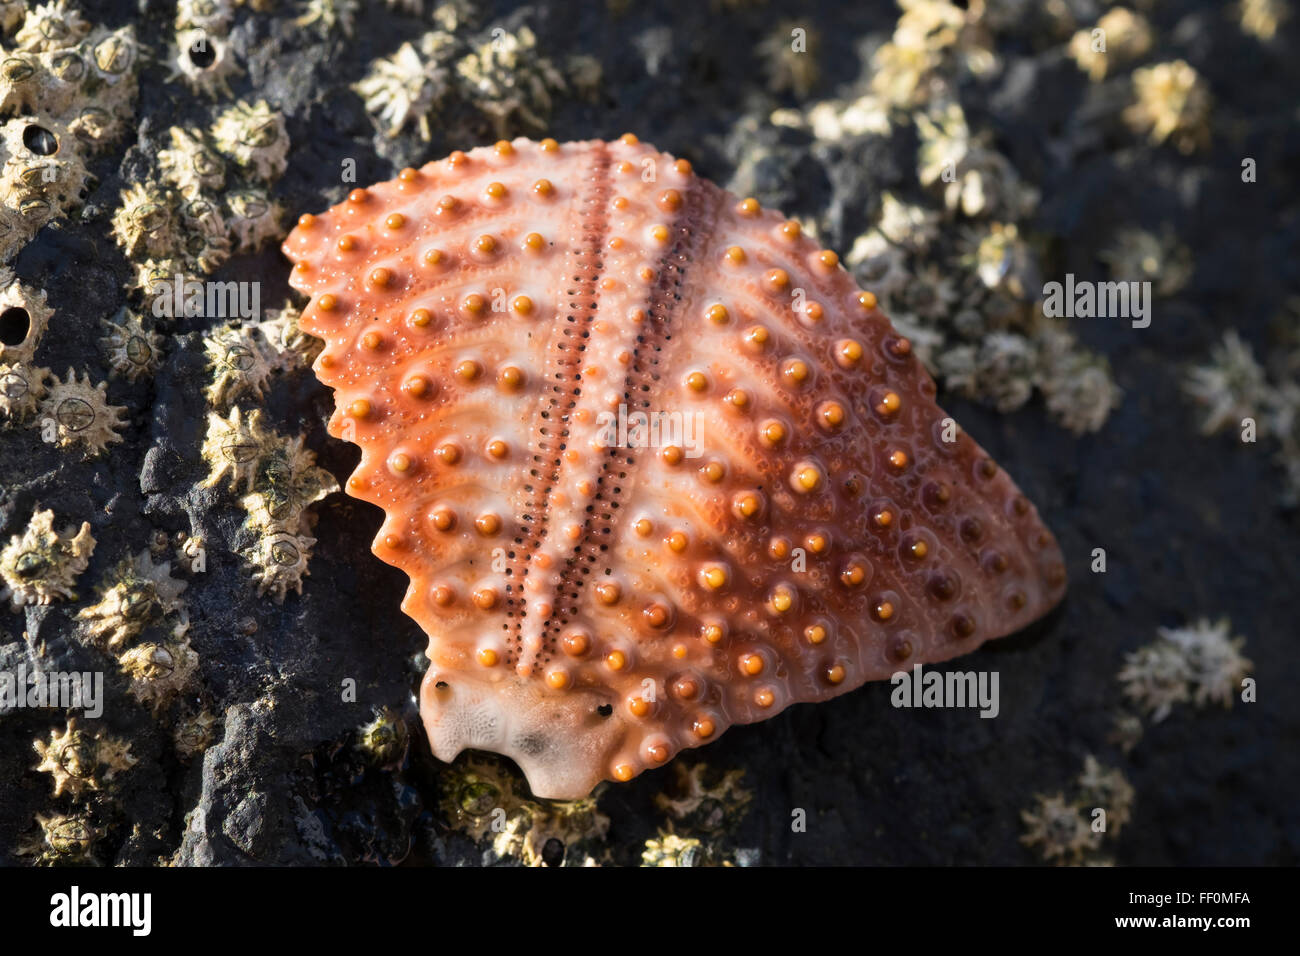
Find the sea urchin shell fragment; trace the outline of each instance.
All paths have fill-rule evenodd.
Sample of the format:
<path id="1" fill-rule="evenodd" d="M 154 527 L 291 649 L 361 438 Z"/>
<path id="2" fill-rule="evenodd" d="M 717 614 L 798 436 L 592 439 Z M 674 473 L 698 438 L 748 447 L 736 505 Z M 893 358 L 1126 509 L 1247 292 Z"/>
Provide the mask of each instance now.
<path id="1" fill-rule="evenodd" d="M 412 578 L 402 607 L 430 636 L 420 708 L 434 752 L 446 761 L 466 747 L 497 751 L 516 759 L 541 797 L 582 797 L 601 779 L 625 780 L 719 736 L 729 725 L 763 720 L 795 702 L 822 700 L 921 662 L 943 661 L 1029 624 L 1060 600 L 1066 584 L 1062 554 L 1034 508 L 1002 470 L 936 406 L 934 384 L 868 293 L 856 289 L 834 253 L 817 247 L 794 223 L 695 176 L 690 166 L 627 137 L 617 142 L 503 142 L 403 172 L 318 216 L 304 215 L 282 248 L 295 263 L 291 284 L 311 296 L 300 326 L 327 343 L 314 369 L 337 392 L 330 432 L 359 444 L 363 456 L 346 489 L 387 511 L 373 550 Z"/>

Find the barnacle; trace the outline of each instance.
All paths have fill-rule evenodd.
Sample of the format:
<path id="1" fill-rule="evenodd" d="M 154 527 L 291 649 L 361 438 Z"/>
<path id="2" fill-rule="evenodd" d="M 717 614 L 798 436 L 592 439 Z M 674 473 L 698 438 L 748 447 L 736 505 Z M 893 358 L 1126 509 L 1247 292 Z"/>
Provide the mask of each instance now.
<path id="1" fill-rule="evenodd" d="M 1256 360 L 1250 345 L 1242 340 L 1234 329 L 1224 333 L 1222 340 L 1211 349 L 1210 363 L 1190 369 L 1183 385 L 1184 393 L 1206 408 L 1200 431 L 1208 436 L 1230 426 L 1238 426 L 1244 418 L 1260 416 L 1268 394 L 1268 384 L 1263 369 Z"/>
<path id="2" fill-rule="evenodd" d="M 1146 135 L 1155 146 L 1170 141 L 1180 152 L 1189 153 L 1208 144 L 1211 97 L 1206 84 L 1197 71 L 1184 60 L 1175 60 L 1136 70 L 1133 74 L 1134 103 L 1123 111 L 1124 120 L 1134 132 Z"/>
<path id="3" fill-rule="evenodd" d="M 217 719 L 205 706 L 196 713 L 185 711 L 173 728 L 173 740 L 178 757 L 184 762 L 207 749 L 215 739 Z"/>
<path id="4" fill-rule="evenodd" d="M 228 31 L 233 15 L 233 3 L 229 0 L 178 0 L 174 22 L 176 30 L 197 29 L 222 35 Z"/>
<path id="5" fill-rule="evenodd" d="M 30 288 L 16 278 L 9 270 L 0 268 L 0 365 L 30 362 L 36 353 L 54 310 L 47 305 L 45 291 Z"/>
<path id="6" fill-rule="evenodd" d="M 1178 241 L 1177 235 L 1170 229 L 1158 235 L 1139 228 L 1123 228 L 1118 231 L 1112 241 L 1098 256 L 1108 265 L 1114 278 L 1127 281 L 1137 280 L 1150 281 L 1155 292 L 1162 296 L 1173 295 L 1185 286 L 1194 268 L 1190 251 Z"/>
<path id="7" fill-rule="evenodd" d="M 1022 335 L 1010 332 L 990 332 L 979 345 L 960 345 L 946 351 L 938 356 L 937 362 L 946 386 L 965 396 L 987 402 L 1003 412 L 1012 411 L 1024 405 L 1033 394 L 1038 369 L 1037 352 L 1032 343 Z"/>
<path id="8" fill-rule="evenodd" d="M 752 792 L 741 786 L 744 770 L 730 770 L 719 775 L 712 773 L 705 763 L 698 762 L 688 767 L 682 763 L 675 764 L 675 781 L 669 792 L 655 794 L 655 804 L 677 823 L 688 825 L 691 829 L 711 832 L 734 827 L 745 815 L 753 798 Z"/>
<path id="9" fill-rule="evenodd" d="M 8 259 L 42 227 L 65 213 L 79 202 L 89 176 L 76 145 L 76 138 L 61 121 L 47 117 L 20 117 L 6 121 L 0 128 L 0 194 L 4 200 L 0 212 L 0 260 Z"/>
<path id="10" fill-rule="evenodd" d="M 116 242 L 130 258 L 171 258 L 183 244 L 182 227 L 171 189 L 155 180 L 148 179 L 142 182 L 132 184 L 122 191 L 119 205 L 113 215 L 112 226 Z"/>
<path id="11" fill-rule="evenodd" d="M 157 715 L 167 708 L 176 696 L 189 685 L 198 668 L 198 656 L 191 648 L 188 637 L 184 635 L 185 625 L 180 625 L 171 640 L 141 643 L 118 656 L 119 667 L 130 679 L 128 692 Z"/>
<path id="12" fill-rule="evenodd" d="M 950 212 L 960 211 L 970 217 L 994 214 L 1015 218 L 1029 214 L 1038 203 L 1038 191 L 1023 184 L 1011 163 L 1001 154 L 983 145 L 972 137 L 960 105 L 954 101 L 935 105 L 926 113 L 916 113 L 915 122 L 920 139 L 918 172 L 921 183 L 927 187 L 941 182 L 945 207 Z"/>
<path id="13" fill-rule="evenodd" d="M 252 104 L 242 100 L 221 113 L 213 126 L 212 135 L 218 150 L 261 181 L 269 183 L 279 178 L 286 168 L 289 140 L 283 115 L 272 108 L 263 100 Z"/>
<path id="14" fill-rule="evenodd" d="M 1067 52 L 1094 82 L 1104 79 L 1112 67 L 1121 67 L 1146 55 L 1153 43 L 1150 25 L 1145 18 L 1123 7 L 1115 7 L 1108 11 L 1098 20 L 1095 28 L 1080 30 L 1070 39 Z M 1101 36 L 1094 38 L 1094 29 L 1102 31 Z"/>
<path id="15" fill-rule="evenodd" d="M 907 258 L 904 250 L 890 243 L 878 229 L 872 229 L 856 238 L 844 261 L 863 285 L 870 288 L 882 301 L 892 302 L 897 294 L 903 291 L 912 280 L 912 275 L 907 266 Z"/>
<path id="16" fill-rule="evenodd" d="M 305 440 L 301 435 L 285 441 L 277 436 L 275 440 L 268 443 L 260 458 L 253 491 L 242 499 L 252 527 L 262 531 L 305 529 L 304 514 L 310 505 L 339 490 L 337 482 L 329 472 L 315 465 L 316 455 L 305 447 Z"/>
<path id="17" fill-rule="evenodd" d="M 1115 714 L 1112 720 L 1111 731 L 1108 735 L 1107 742 L 1115 745 L 1126 755 L 1130 753 L 1140 741 L 1144 731 L 1144 727 L 1140 717 L 1135 714 L 1124 711 Z"/>
<path id="18" fill-rule="evenodd" d="M 81 83 L 80 93 L 70 104 L 76 115 L 68 119 L 68 127 L 80 141 L 87 143 L 92 150 L 108 146 L 121 135 L 132 115 L 137 94 L 140 47 L 132 27 L 128 26 L 112 31 L 97 29 L 80 48 L 86 52 L 90 67 Z"/>
<path id="19" fill-rule="evenodd" d="M 159 152 L 159 164 L 165 178 L 186 196 L 195 197 L 205 190 L 219 190 L 225 185 L 225 162 L 215 148 L 210 145 L 204 133 L 180 127 L 170 127 L 169 134 L 172 146 Z"/>
<path id="20" fill-rule="evenodd" d="M 1187 663 L 1187 679 L 1191 688 L 1193 705 L 1199 707 L 1215 702 L 1230 709 L 1235 695 L 1240 691 L 1242 681 L 1249 673 L 1254 664 L 1240 653 L 1246 638 L 1230 636 L 1230 621 L 1225 617 L 1213 623 L 1203 617 L 1187 627 L 1178 628 L 1158 628 L 1159 637 L 1177 649 Z"/>
<path id="21" fill-rule="evenodd" d="M 230 255 L 230 245 L 225 222 L 218 205 L 213 201 L 203 196 L 191 199 L 180 199 L 179 204 L 179 218 L 183 234 L 183 250 L 187 260 L 203 273 L 211 273 L 221 266 Z"/>
<path id="22" fill-rule="evenodd" d="M 73 797 L 79 797 L 84 790 L 100 790 L 104 784 L 111 782 L 118 772 L 127 770 L 138 761 L 130 752 L 130 743 L 114 737 L 99 729 L 93 732 L 81 728 L 76 716 L 68 719 L 62 734 L 56 729 L 52 731 L 49 741 L 37 740 L 33 744 L 41 761 L 35 770 L 52 774 L 55 797 L 67 792 Z"/>
<path id="23" fill-rule="evenodd" d="M 932 322 L 936 322 L 946 317 L 961 298 L 955 279 L 948 270 L 936 263 L 927 263 L 918 267 L 911 281 L 900 290 L 890 296 L 890 306 L 899 312 Z"/>
<path id="24" fill-rule="evenodd" d="M 230 77 L 242 72 L 236 61 L 228 38 L 199 29 L 185 29 L 177 32 L 168 62 L 171 70 L 168 80 L 180 78 L 195 92 L 214 99 L 220 94 L 232 95 L 229 83 Z"/>
<path id="25" fill-rule="evenodd" d="M 1079 349 L 1073 336 L 1061 330 L 1049 330 L 1040 335 L 1043 372 L 1038 383 L 1045 397 L 1048 410 L 1056 420 L 1077 434 L 1094 432 L 1100 429 L 1112 411 L 1119 405 L 1122 395 L 1111 374 L 1106 358 Z"/>
<path id="26" fill-rule="evenodd" d="M 108 332 L 100 341 L 112 373 L 134 382 L 153 373 L 160 361 L 163 337 L 157 333 L 144 328 L 139 314 L 123 307 L 112 320 L 107 319 L 101 320 L 101 324 Z"/>
<path id="27" fill-rule="evenodd" d="M 377 709 L 372 719 L 359 730 L 357 745 L 370 763 L 378 767 L 390 768 L 400 765 L 405 758 L 409 742 L 409 734 L 406 723 L 401 714 L 391 708 L 386 707 Z"/>
<path id="28" fill-rule="evenodd" d="M 1108 835 L 1117 836 L 1126 822 L 1131 818 L 1134 790 L 1119 769 L 1103 767 L 1090 753 L 1085 759 L 1084 769 L 1076 781 L 1081 793 L 1080 801 L 1085 810 L 1100 806 L 1106 813 L 1106 831 Z"/>
<path id="29" fill-rule="evenodd" d="M 265 188 L 256 186 L 238 188 L 225 193 L 226 225 L 238 252 L 255 252 L 269 239 L 279 236 L 281 207 L 270 197 Z"/>
<path id="30" fill-rule="evenodd" d="M 535 35 L 527 26 L 513 33 L 499 29 L 493 31 L 494 36 L 457 62 L 456 71 L 464 90 L 463 95 L 492 121 L 497 136 L 505 139 L 516 121 L 536 130 L 544 129 L 552 105 L 551 92 L 565 90 L 567 84 L 563 75 L 550 59 L 537 55 Z"/>
<path id="31" fill-rule="evenodd" d="M 0 111 L 59 120 L 73 136 L 73 142 L 95 150 L 107 145 L 121 133 L 131 113 L 136 92 L 139 49 L 132 26 L 113 30 L 97 28 L 74 48 L 48 50 L 37 53 L 12 51 L 0 63 Z"/>
<path id="32" fill-rule="evenodd" d="M 107 404 L 107 384 L 103 382 L 92 385 L 88 374 L 79 379 L 75 369 L 69 368 L 66 379 L 55 376 L 41 405 L 42 420 L 54 422 L 56 446 L 60 448 L 80 446 L 85 457 L 95 457 L 103 453 L 109 445 L 123 441 L 117 430 L 124 426 L 125 406 L 115 406 Z"/>
<path id="33" fill-rule="evenodd" d="M 76 579 L 86 568 L 96 543 L 88 522 L 83 522 L 79 530 L 71 524 L 61 534 L 53 529 L 53 511 L 36 511 L 23 534 L 14 536 L 0 554 L 0 578 L 5 586 L 0 590 L 0 599 L 7 597 L 15 609 L 27 604 L 48 604 L 57 599 L 76 599 L 72 587 Z"/>
<path id="34" fill-rule="evenodd" d="M 886 191 L 881 196 L 881 213 L 877 228 L 888 241 L 909 250 L 924 251 L 937 236 L 939 229 L 939 215 L 918 205 L 907 203 L 897 198 L 893 193 Z"/>
<path id="35" fill-rule="evenodd" d="M 1037 274 L 1032 257 L 1015 223 L 994 222 L 962 230 L 959 241 L 961 251 L 959 261 L 965 267 L 973 270 L 987 289 L 1004 291 L 1017 299 L 1028 299 L 1031 289 L 1037 288 Z"/>
<path id="36" fill-rule="evenodd" d="M 34 52 L 75 46 L 90 30 L 90 26 L 78 10 L 70 6 L 67 0 L 53 0 L 47 3 L 39 4 L 33 9 L 29 10 L 21 28 L 13 39 L 20 49 Z"/>
<path id="37" fill-rule="evenodd" d="M 27 0 L 0 0 L 0 29 L 3 33 L 8 34 L 18 27 L 26 15 Z"/>
<path id="38" fill-rule="evenodd" d="M 448 64 L 456 48 L 455 37 L 440 31 L 425 33 L 418 41 L 418 47 L 409 42 L 403 43 L 392 56 L 375 60 L 366 76 L 352 87 L 362 96 L 367 110 L 376 115 L 391 138 L 415 122 L 422 138 L 427 141 L 431 138 L 429 119 L 432 109 L 448 94 L 451 83 L 451 73 Z"/>
<path id="39" fill-rule="evenodd" d="M 698 838 L 681 836 L 669 829 L 661 832 L 655 837 L 647 839 L 642 854 L 642 867 L 692 867 L 702 865 L 708 854 Z"/>
<path id="40" fill-rule="evenodd" d="M 201 483 L 201 487 L 213 487 L 228 480 L 236 491 L 243 485 L 252 490 L 262 456 L 275 439 L 274 433 L 266 428 L 261 410 L 255 408 L 245 417 L 243 409 L 235 405 L 224 419 L 211 411 L 208 416 L 208 427 L 201 453 L 210 470 L 209 476 Z"/>
<path id="41" fill-rule="evenodd" d="M 13 363 L 0 363 L 0 418 L 10 422 L 22 421 L 34 413 L 48 392 L 46 382 L 52 376 L 48 369 L 19 362 Z"/>
<path id="42" fill-rule="evenodd" d="M 1188 701 L 1191 670 L 1187 658 L 1178 647 L 1168 641 L 1159 641 L 1142 647 L 1127 656 L 1118 677 L 1123 686 L 1123 693 L 1157 723 L 1167 717 L 1175 703 Z"/>
<path id="43" fill-rule="evenodd" d="M 307 535 L 282 530 L 267 533 L 261 536 L 254 545 L 241 551 L 254 566 L 253 576 L 259 595 L 271 594 L 277 603 L 282 603 L 289 590 L 302 594 L 303 577 L 309 574 L 308 565 L 316 539 Z"/>
<path id="44" fill-rule="evenodd" d="M 1290 17 L 1290 9 L 1285 0 L 1240 0 L 1236 7 L 1241 29 L 1246 33 L 1266 43 L 1272 41 L 1281 25 Z"/>
<path id="45" fill-rule="evenodd" d="M 115 570 L 111 585 L 101 589 L 99 601 L 79 612 L 78 619 L 90 621 L 89 634 L 94 642 L 114 651 L 163 616 L 181 610 L 180 594 L 187 588 L 186 582 L 170 577 L 170 563 L 155 564 L 146 549 L 131 558 L 124 559 Z"/>
<path id="46" fill-rule="evenodd" d="M 768 86 L 775 93 L 790 91 L 800 98 L 805 97 L 817 83 L 820 75 L 820 33 L 806 22 L 789 20 L 780 23 L 757 45 L 756 52 L 763 61 L 768 78 Z"/>
<path id="47" fill-rule="evenodd" d="M 844 139 L 872 134 L 884 136 L 890 133 L 891 127 L 886 104 L 877 96 L 867 93 L 850 100 L 831 99 L 817 102 L 806 110 L 784 108 L 773 111 L 769 119 L 773 125 L 809 130 L 815 139 L 822 142 L 836 142 Z"/>
<path id="48" fill-rule="evenodd" d="M 972 5 L 969 11 L 945 0 L 899 0 L 903 10 L 890 41 L 882 45 L 873 56 L 872 90 L 897 107 L 914 107 L 932 96 L 947 83 L 941 74 L 958 65 L 976 75 L 989 73 L 996 65 L 987 33 L 978 21 L 982 5 Z"/>
<path id="49" fill-rule="evenodd" d="M 27 838 L 17 852 L 21 855 L 35 857 L 34 865 L 41 866 L 72 865 L 84 866 L 95 863 L 94 856 L 95 844 L 104 834 L 103 829 L 95 825 L 83 814 L 65 814 L 56 812 L 48 816 L 36 815 L 35 819 L 40 829 L 39 837 Z"/>
<path id="50" fill-rule="evenodd" d="M 1035 795 L 1036 806 L 1030 810 L 1022 810 L 1020 814 L 1025 830 L 1019 841 L 1027 847 L 1036 847 L 1043 860 L 1068 864 L 1077 862 L 1084 853 L 1098 846 L 1101 834 L 1092 830 L 1078 803 L 1066 801 L 1061 793 L 1049 797 L 1039 794 Z"/>
<path id="51" fill-rule="evenodd" d="M 300 326 L 301 310 L 287 300 L 282 308 L 266 310 L 266 317 L 258 326 L 264 339 L 277 351 L 280 365 L 285 369 L 311 366 L 324 346 L 323 341 L 301 330 Z"/>
<path id="52" fill-rule="evenodd" d="M 521 790 L 520 781 L 497 759 L 471 757 L 453 763 L 443 776 L 442 811 L 452 826 L 465 832 L 477 842 L 492 833 L 492 845 L 498 856 L 519 858 L 529 867 L 553 863 L 558 856 L 568 865 L 588 865 L 596 861 L 585 851 L 588 843 L 605 839 L 610 819 L 598 810 L 595 796 L 572 800 L 537 800 L 526 797 Z"/>
<path id="53" fill-rule="evenodd" d="M 158 258 L 148 257 L 133 263 L 135 270 L 134 285 L 145 293 L 147 307 L 156 317 L 174 318 L 184 314 L 184 307 L 178 310 L 173 302 L 175 284 L 178 280 L 184 283 L 184 275 L 190 265 L 183 259 L 172 256 L 165 256 Z"/>
<path id="54" fill-rule="evenodd" d="M 297 25 L 304 26 L 315 24 L 324 32 L 330 32 L 337 28 L 344 36 L 353 36 L 355 20 L 360 5 L 358 0 L 307 0 L 303 15 L 296 20 Z"/>
<path id="55" fill-rule="evenodd" d="M 242 397 L 249 396 L 259 399 L 263 397 L 276 361 L 273 351 L 255 328 L 239 328 L 228 324 L 204 336 L 204 349 L 212 381 L 205 392 L 207 399 L 214 407 L 221 408 Z"/>

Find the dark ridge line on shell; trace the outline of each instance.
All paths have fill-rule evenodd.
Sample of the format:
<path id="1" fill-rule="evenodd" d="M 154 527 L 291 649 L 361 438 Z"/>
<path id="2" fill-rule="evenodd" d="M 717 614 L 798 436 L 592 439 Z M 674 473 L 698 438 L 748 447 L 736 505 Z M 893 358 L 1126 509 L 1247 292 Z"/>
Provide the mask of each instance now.
<path id="1" fill-rule="evenodd" d="M 687 189 L 682 208 L 685 212 L 672 224 L 677 237 L 659 257 L 656 281 L 646 301 L 646 319 L 634 342 L 621 396 L 626 409 L 649 409 L 649 399 L 634 400 L 634 396 L 652 391 L 657 378 L 658 356 L 674 332 L 674 320 L 682 304 L 691 298 L 685 291 L 690 266 L 712 239 L 725 194 L 696 177 Z M 543 634 L 543 648 L 552 646 L 558 634 L 578 609 L 580 596 L 593 575 L 583 566 L 599 567 L 597 557 L 616 537 L 625 513 L 619 499 L 627 500 L 637 468 L 631 450 L 615 447 L 608 448 L 596 482 L 596 491 L 583 524 L 582 534 L 558 581 L 555 611 Z M 560 599 L 571 592 L 573 596 L 567 612 Z M 709 207 L 701 212 L 701 204 Z"/>
<path id="2" fill-rule="evenodd" d="M 527 616 L 526 580 L 531 569 L 531 560 L 549 531 L 549 500 L 563 470 L 561 447 L 570 439 L 570 412 L 582 387 L 581 361 L 586 349 L 586 337 L 599 309 L 599 286 L 603 262 L 603 245 L 609 229 L 608 201 L 614 187 L 610 171 L 612 160 L 607 143 L 597 142 L 590 176 L 575 208 L 577 212 L 573 226 L 583 241 L 566 252 L 558 312 L 567 311 L 566 322 L 554 330 L 554 341 L 545 374 L 551 394 L 535 425 L 532 461 L 529 477 L 539 489 L 532 492 L 520 521 L 528 526 L 532 534 L 515 540 L 516 553 L 507 566 L 515 582 L 507 585 L 507 615 L 513 617 L 513 636 L 507 643 L 507 664 L 532 666 L 546 655 L 545 636 L 541 647 L 531 654 L 522 646 L 524 622 Z M 546 469 L 548 460 L 550 464 L 544 480 L 538 468 Z M 558 435 L 547 434 L 547 429 L 559 431 Z M 569 287 L 577 276 L 582 280 Z M 551 376 L 563 383 L 555 385 Z"/>

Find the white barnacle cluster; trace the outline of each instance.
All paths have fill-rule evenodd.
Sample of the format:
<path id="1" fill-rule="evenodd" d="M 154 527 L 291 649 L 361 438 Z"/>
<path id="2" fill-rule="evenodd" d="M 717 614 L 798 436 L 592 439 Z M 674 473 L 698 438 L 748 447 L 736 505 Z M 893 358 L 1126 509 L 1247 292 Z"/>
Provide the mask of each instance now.
<path id="1" fill-rule="evenodd" d="M 1069 799 L 1062 791 L 1052 795 L 1036 794 L 1033 806 L 1020 812 L 1024 830 L 1019 842 L 1036 851 L 1043 861 L 1060 865 L 1109 865 L 1111 861 L 1098 854 L 1104 842 L 1119 836 L 1125 823 L 1131 819 L 1135 791 L 1120 770 L 1103 765 L 1089 753 Z"/>
<path id="2" fill-rule="evenodd" d="M 55 311 L 47 305 L 45 293 L 27 286 L 6 269 L 0 268 L 0 426 L 24 424 L 38 429 L 43 440 L 60 448 L 79 448 L 87 459 L 101 455 L 109 445 L 120 442 L 126 408 L 108 404 L 106 382 L 92 383 L 90 377 L 70 368 L 62 379 L 34 361 Z"/>
<path id="3" fill-rule="evenodd" d="M 92 26 L 68 0 L 20 6 L 21 22 L 10 5 L 4 9 L 3 24 L 18 26 L 10 43 L 0 44 L 0 197 L 0 261 L 7 261 L 44 226 L 79 205 L 88 177 L 85 163 L 91 155 L 111 145 L 121 134 L 134 110 L 140 49 L 131 26 L 113 30 Z"/>
<path id="4" fill-rule="evenodd" d="M 424 140 L 431 139 L 430 119 L 434 109 L 451 91 L 453 79 L 453 59 L 458 47 L 455 37 L 444 31 L 430 31 L 413 43 L 405 42 L 390 56 L 377 59 L 371 64 L 368 74 L 353 87 L 363 98 L 366 107 L 378 120 L 389 136 L 395 136 L 409 126 L 415 126 Z"/>
<path id="5" fill-rule="evenodd" d="M 537 132 L 545 128 L 555 94 L 568 92 L 589 96 L 599 84 L 599 66 L 591 57 L 575 57 L 566 71 L 538 51 L 536 37 L 527 26 L 511 31 L 495 26 L 469 41 L 454 32 L 465 19 L 460 15 L 438 17 L 441 26 L 401 45 L 393 54 L 374 60 L 367 75 L 353 86 L 389 137 L 413 126 L 426 141 L 431 135 L 430 121 L 436 109 L 453 101 L 473 108 L 489 122 L 497 138 L 507 138 L 516 130 Z M 445 4 L 438 10 L 456 12 L 453 6 Z"/>
<path id="6" fill-rule="evenodd" d="M 127 691 L 157 718 L 186 692 L 194 688 L 199 660 L 188 639 L 189 616 L 181 596 L 189 585 L 171 575 L 171 562 L 156 562 L 148 548 L 122 557 L 98 586 L 96 600 L 82 608 L 75 617 L 84 624 L 83 643 L 114 659 L 128 683 Z M 189 716 L 188 702 L 180 710 Z"/>
<path id="7" fill-rule="evenodd" d="M 12 537 L 0 553 L 0 600 L 8 599 L 14 609 L 33 604 L 41 605 L 77 597 L 73 587 L 79 575 L 86 569 L 96 544 L 88 522 L 70 525 L 61 532 L 54 529 L 54 513 L 50 510 L 37 510 L 22 533 Z"/>
<path id="8" fill-rule="evenodd" d="M 1105 358 L 1083 347 L 1065 321 L 1045 315 L 1040 302 L 1043 287 L 1037 238 L 1028 231 L 1041 197 L 995 145 L 993 128 L 974 128 L 961 97 L 973 80 L 985 82 L 1003 69 L 993 50 L 993 37 L 1019 19 L 1001 3 L 974 2 L 960 5 L 943 0 L 900 0 L 902 11 L 891 38 L 877 49 L 863 79 L 846 96 L 773 112 L 771 124 L 804 131 L 812 137 L 811 151 L 847 182 L 839 184 L 847 193 L 865 195 L 875 206 L 868 227 L 853 239 L 845 263 L 862 286 L 873 293 L 895 326 L 912 341 L 917 355 L 947 388 L 1003 411 L 1015 410 L 1038 395 L 1055 421 L 1077 433 L 1099 430 L 1122 398 Z M 884 140 L 892 147 L 899 136 L 916 142 L 916 187 L 881 189 L 867 177 Z M 835 222 L 845 211 L 830 209 L 826 221 Z M 857 168 L 843 159 L 860 154 L 864 159 Z"/>
<path id="9" fill-rule="evenodd" d="M 36 815 L 37 834 L 25 840 L 18 850 L 19 854 L 34 857 L 34 865 L 92 864 L 95 841 L 104 833 L 92 823 L 93 806 L 103 803 L 103 798 L 116 799 L 118 779 L 139 762 L 131 752 L 131 743 L 110 733 L 98 720 L 89 728 L 74 716 L 67 719 L 62 729 L 52 728 L 47 736 L 37 737 L 32 743 L 39 760 L 32 770 L 49 775 L 54 797 L 73 802 L 75 808 L 71 814 L 56 813 L 49 817 Z"/>
<path id="10" fill-rule="evenodd" d="M 253 252 L 280 232 L 281 207 L 270 195 L 270 187 L 285 171 L 289 142 L 283 115 L 261 100 L 254 103 L 240 100 L 219 111 L 210 129 L 172 127 L 168 131 L 169 147 L 159 150 L 157 174 L 124 189 L 113 218 L 114 238 L 137 266 L 136 286 L 149 292 L 174 282 L 177 275 L 209 274 L 221 266 L 232 253 Z"/>
<path id="11" fill-rule="evenodd" d="M 1155 723 L 1165 720 L 1176 704 L 1188 702 L 1199 708 L 1214 703 L 1230 709 L 1234 698 L 1243 692 L 1243 682 L 1254 665 L 1240 653 L 1246 639 L 1231 636 L 1231 626 L 1227 617 L 1214 622 L 1204 618 L 1182 628 L 1159 628 L 1158 639 L 1127 656 L 1119 677 L 1125 696 Z"/>
<path id="12" fill-rule="evenodd" d="M 236 404 L 225 418 L 211 411 L 202 455 L 209 466 L 209 474 L 202 484 L 205 488 L 226 485 L 240 495 L 240 503 L 248 515 L 245 527 L 255 535 L 254 543 L 240 550 L 254 567 L 253 576 L 260 594 L 270 593 L 279 604 L 290 589 L 300 594 L 315 540 L 310 534 L 316 518 L 309 506 L 340 489 L 332 474 L 315 465 L 315 454 L 306 448 L 302 435 L 287 439 L 266 427 L 260 408 L 247 413 Z"/>

